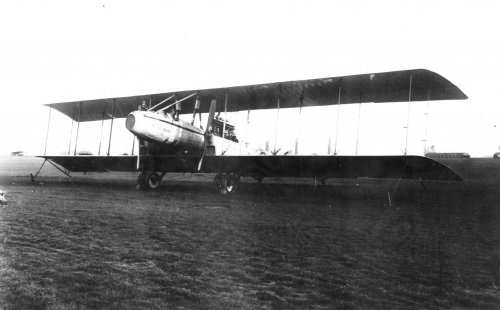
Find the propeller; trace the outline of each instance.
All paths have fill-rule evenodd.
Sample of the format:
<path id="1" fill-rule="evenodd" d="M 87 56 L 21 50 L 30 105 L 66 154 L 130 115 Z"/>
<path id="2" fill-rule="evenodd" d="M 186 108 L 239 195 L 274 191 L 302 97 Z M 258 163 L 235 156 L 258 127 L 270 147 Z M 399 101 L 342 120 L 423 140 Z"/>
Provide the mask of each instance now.
<path id="1" fill-rule="evenodd" d="M 199 162 L 198 167 L 198 171 L 201 170 L 202 165 L 204 157 L 205 158 L 208 141 L 209 135 L 211 134 L 212 130 L 213 119 L 214 119 L 216 107 L 216 100 L 212 99 L 208 117 L 206 128 L 204 135 L 204 145 L 202 155 Z"/>

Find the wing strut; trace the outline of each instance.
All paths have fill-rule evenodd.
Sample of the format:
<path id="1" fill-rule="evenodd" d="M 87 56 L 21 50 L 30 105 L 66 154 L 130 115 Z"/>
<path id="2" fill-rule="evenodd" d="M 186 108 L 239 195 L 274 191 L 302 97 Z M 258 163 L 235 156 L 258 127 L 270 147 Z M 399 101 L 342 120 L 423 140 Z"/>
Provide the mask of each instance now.
<path id="1" fill-rule="evenodd" d="M 299 142 L 301 130 L 301 117 L 303 104 L 304 94 L 304 89 L 302 89 L 300 100 L 299 115 L 298 126 L 298 130 L 296 139 L 295 144 L 295 155 L 297 155 L 298 154 Z"/>
<path id="2" fill-rule="evenodd" d="M 110 131 L 108 147 L 107 155 L 109 156 L 110 154 L 110 150 L 112 138 L 113 125 L 114 121 L 114 111 L 116 99 L 113 99 L 112 107 L 111 118 L 111 122 Z"/>
<path id="3" fill-rule="evenodd" d="M 355 155 L 358 155 L 359 136 L 360 131 L 360 127 L 361 109 L 361 99 L 360 102 L 358 104 L 358 111 L 357 128 L 356 144 L 355 151 Z"/>
<path id="4" fill-rule="evenodd" d="M 133 134 L 133 138 L 132 149 L 130 155 L 134 155 L 135 145 L 136 138 Z"/>
<path id="5" fill-rule="evenodd" d="M 407 155 L 407 150 L 408 136 L 409 130 L 410 112 L 411 102 L 412 90 L 412 86 L 413 74 L 410 74 L 409 87 L 408 110 L 407 113 L 406 136 L 405 141 L 405 148 L 404 155 Z"/>
<path id="6" fill-rule="evenodd" d="M 80 118 L 81 114 L 81 110 L 82 102 L 79 102 L 79 110 L 78 114 L 77 129 L 75 145 L 74 151 L 74 155 L 76 155 L 78 139 L 79 135 Z"/>
<path id="7" fill-rule="evenodd" d="M 245 145 L 248 149 L 249 144 L 249 140 L 250 130 L 250 107 L 248 104 L 247 109 L 247 116 L 246 133 L 246 140 Z"/>
<path id="8" fill-rule="evenodd" d="M 197 92 L 194 93 L 189 95 L 179 100 L 174 100 L 176 101 L 171 104 L 157 111 L 160 112 L 158 111 L 163 111 L 171 107 L 180 103 L 185 100 L 190 98 L 198 94 L 197 93 Z"/>
<path id="9" fill-rule="evenodd" d="M 101 122 L 100 139 L 98 151 L 98 155 L 100 155 L 102 142 L 102 138 L 103 128 L 105 115 L 105 111 L 104 109 Z"/>
<path id="10" fill-rule="evenodd" d="M 427 101 L 426 113 L 425 114 L 426 118 L 425 125 L 424 142 L 424 156 L 427 152 L 427 145 L 428 127 L 429 109 L 430 103 L 429 105 L 430 92 L 428 89 L 427 96 L 428 100 Z"/>
<path id="11" fill-rule="evenodd" d="M 51 114 L 52 108 L 49 107 L 49 112 L 47 128 L 46 137 L 44 153 L 45 156 L 46 154 L 47 146 L 49 133 L 50 125 Z"/>
<path id="12" fill-rule="evenodd" d="M 337 150 L 338 132 L 339 127 L 340 113 L 341 97 L 342 87 L 339 86 L 338 93 L 337 112 L 337 119 L 336 124 L 335 139 L 334 150 L 333 155 L 337 155 Z"/>
<path id="13" fill-rule="evenodd" d="M 277 155 L 278 149 L 277 145 L 278 135 L 278 131 L 280 115 L 280 106 L 282 89 L 282 85 L 280 84 L 279 86 L 277 102 L 276 122 L 275 127 L 274 147 L 273 154 L 276 155 Z M 268 145 L 266 145 L 266 151 L 268 151 Z"/>
<path id="14" fill-rule="evenodd" d="M 64 170 L 58 166 L 48 158 L 45 158 L 44 162 L 42 164 L 34 176 L 31 172 L 30 174 L 30 178 L 32 183 L 34 183 L 36 178 L 39 174 L 45 163 L 45 162 L 49 162 L 51 164 L 57 169 L 64 174 L 70 178 L 71 178 L 71 175 L 70 175 L 68 170 Z"/>
<path id="15" fill-rule="evenodd" d="M 71 151 L 72 136 L 74 124 L 74 114 L 73 112 L 73 116 L 71 120 L 71 125 L 70 138 L 69 140 L 68 153 L 66 154 L 70 155 Z"/>
<path id="16" fill-rule="evenodd" d="M 166 102 L 176 96 L 174 95 L 172 95 L 170 96 L 164 100 L 152 107 L 148 109 L 148 111 L 152 111 L 155 108 Z"/>

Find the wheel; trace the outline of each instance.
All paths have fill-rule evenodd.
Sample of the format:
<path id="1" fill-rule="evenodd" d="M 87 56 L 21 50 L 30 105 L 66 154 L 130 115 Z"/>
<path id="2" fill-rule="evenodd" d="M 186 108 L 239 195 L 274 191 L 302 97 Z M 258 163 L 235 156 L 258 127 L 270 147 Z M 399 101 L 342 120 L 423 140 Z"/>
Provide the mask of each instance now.
<path id="1" fill-rule="evenodd" d="M 153 172 L 149 172 L 144 175 L 144 181 L 145 189 L 155 189 L 159 188 L 161 182 L 161 178 L 160 177 L 157 173 Z"/>
<path id="2" fill-rule="evenodd" d="M 217 174 L 216 174 L 213 181 L 214 183 L 217 188 L 221 188 L 222 186 L 223 175 L 219 173 Z"/>
<path id="3" fill-rule="evenodd" d="M 240 181 L 239 177 L 232 174 L 227 174 L 222 177 L 222 183 L 219 190 L 221 194 L 231 194 L 235 192 L 239 186 L 240 185 Z"/>

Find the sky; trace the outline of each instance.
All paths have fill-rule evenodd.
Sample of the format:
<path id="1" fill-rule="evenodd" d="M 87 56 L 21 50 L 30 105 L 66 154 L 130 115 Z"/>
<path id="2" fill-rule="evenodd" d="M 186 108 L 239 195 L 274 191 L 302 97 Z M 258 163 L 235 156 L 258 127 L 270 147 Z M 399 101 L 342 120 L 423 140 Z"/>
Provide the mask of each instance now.
<path id="1" fill-rule="evenodd" d="M 404 154 L 423 155 L 425 146 L 441 152 L 467 152 L 474 156 L 491 156 L 500 146 L 500 110 L 496 93 L 500 83 L 500 39 L 496 31 L 500 28 L 500 3 L 496 1 L 370 1 L 366 0 L 332 1 L 193 1 L 131 1 L 95 0 L 76 1 L 2 0 L 0 4 L 0 96 L 0 155 L 19 150 L 35 155 L 73 153 L 76 140 L 76 125 L 55 110 L 51 114 L 48 143 L 45 149 L 49 109 L 42 104 L 59 102 L 147 94 L 190 89 L 220 87 L 420 68 L 429 69 L 447 78 L 470 97 L 466 101 L 411 102 L 409 120 L 407 103 L 349 105 L 303 109 L 300 119 L 298 109 L 280 110 L 279 120 L 275 111 L 252 111 L 248 125 L 246 111 L 228 116 L 236 125 L 239 139 L 263 148 L 268 140 L 271 148 L 293 151 L 295 139 L 299 138 L 299 154 L 327 154 L 329 139 L 333 148 L 335 137 L 339 155 Z M 87 150 L 95 154 L 108 150 L 110 121 L 102 122 L 82 123 L 79 128 L 78 151 Z M 123 120 L 115 120 L 110 154 L 131 153 L 134 138 L 125 128 Z M 406 123 L 410 125 L 406 144 Z"/>

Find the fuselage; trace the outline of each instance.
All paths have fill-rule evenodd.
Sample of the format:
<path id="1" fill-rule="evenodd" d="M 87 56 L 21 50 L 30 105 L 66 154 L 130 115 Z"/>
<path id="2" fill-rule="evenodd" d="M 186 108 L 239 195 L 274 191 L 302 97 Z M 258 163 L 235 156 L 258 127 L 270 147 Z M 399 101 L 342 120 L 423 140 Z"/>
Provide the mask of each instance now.
<path id="1" fill-rule="evenodd" d="M 126 128 L 140 139 L 155 143 L 165 144 L 174 147 L 179 146 L 179 144 L 187 148 L 198 149 L 203 149 L 204 141 L 205 138 L 203 130 L 192 125 L 182 120 L 176 120 L 169 113 L 142 111 L 134 111 L 127 116 L 126 123 Z"/>
<path id="2" fill-rule="evenodd" d="M 146 111 L 134 111 L 127 116 L 126 123 L 126 128 L 132 133 L 140 139 L 147 141 L 156 145 L 160 145 L 177 153 L 181 153 L 202 154 L 206 142 L 211 154 L 216 155 L 244 155 L 257 154 L 257 151 L 246 147 L 233 140 L 224 138 L 210 133 L 206 135 L 204 130 L 195 126 L 190 123 L 180 119 L 176 119 L 169 113 Z"/>

